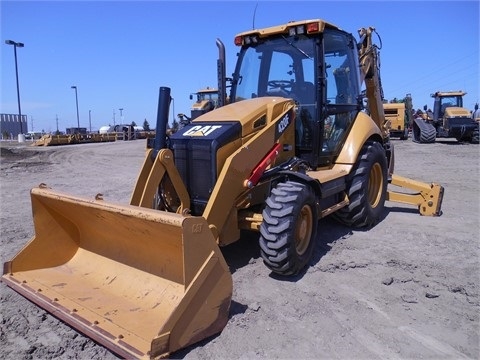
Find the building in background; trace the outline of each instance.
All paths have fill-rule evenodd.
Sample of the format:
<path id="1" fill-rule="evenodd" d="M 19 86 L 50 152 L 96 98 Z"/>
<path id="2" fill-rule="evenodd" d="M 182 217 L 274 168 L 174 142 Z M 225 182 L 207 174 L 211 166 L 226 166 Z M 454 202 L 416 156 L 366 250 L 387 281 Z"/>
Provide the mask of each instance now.
<path id="1" fill-rule="evenodd" d="M 8 138 L 6 139 L 15 138 L 21 133 L 21 129 L 24 135 L 28 132 L 27 115 L 21 115 L 21 123 L 20 123 L 18 114 L 0 114 L 0 133 L 3 139 Z"/>

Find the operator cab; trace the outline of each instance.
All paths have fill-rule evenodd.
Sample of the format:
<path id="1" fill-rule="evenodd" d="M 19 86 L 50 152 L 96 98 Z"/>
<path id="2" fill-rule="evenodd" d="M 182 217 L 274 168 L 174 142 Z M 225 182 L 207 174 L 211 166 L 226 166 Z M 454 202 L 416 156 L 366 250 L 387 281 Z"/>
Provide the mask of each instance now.
<path id="1" fill-rule="evenodd" d="M 446 109 L 450 107 L 463 107 L 463 97 L 464 93 L 452 94 L 448 95 L 436 93 L 431 96 L 435 98 L 434 103 L 434 120 L 440 119 L 444 117 Z"/>
<path id="2" fill-rule="evenodd" d="M 265 96 L 277 96 L 294 99 L 297 105 L 296 124 L 296 156 L 308 162 L 312 168 L 327 166 L 333 163 L 340 151 L 356 116 L 361 109 L 359 102 L 360 89 L 357 69 L 358 65 L 356 43 L 353 36 L 327 24 L 323 32 L 319 30 L 308 31 L 309 22 L 292 23 L 291 28 L 280 33 L 263 38 L 254 32 L 239 39 L 239 44 L 243 44 L 239 56 L 234 74 L 230 98 L 236 101 Z"/>

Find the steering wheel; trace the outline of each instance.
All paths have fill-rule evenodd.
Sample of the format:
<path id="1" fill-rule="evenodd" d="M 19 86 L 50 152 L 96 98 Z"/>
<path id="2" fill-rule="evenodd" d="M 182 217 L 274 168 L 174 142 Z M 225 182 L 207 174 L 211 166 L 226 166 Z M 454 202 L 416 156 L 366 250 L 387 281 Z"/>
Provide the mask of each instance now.
<path id="1" fill-rule="evenodd" d="M 290 89 L 291 91 L 292 85 L 292 81 L 284 80 L 271 80 L 269 81 L 268 82 L 268 86 L 272 88 L 279 88 L 282 90 L 287 91 L 287 89 Z"/>

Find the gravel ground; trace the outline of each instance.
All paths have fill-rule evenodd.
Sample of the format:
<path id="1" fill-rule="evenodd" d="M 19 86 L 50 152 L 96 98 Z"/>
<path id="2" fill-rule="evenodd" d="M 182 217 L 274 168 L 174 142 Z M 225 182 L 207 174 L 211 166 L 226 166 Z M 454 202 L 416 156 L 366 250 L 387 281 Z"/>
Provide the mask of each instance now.
<path id="1" fill-rule="evenodd" d="M 328 218 L 321 220 L 314 256 L 305 273 L 286 281 L 273 277 L 261 261 L 257 240 L 251 236 L 222 249 L 232 273 L 234 289 L 229 321 L 220 334 L 173 354 L 172 358 L 197 359 L 480 359 L 480 292 L 479 145 L 463 144 L 447 140 L 431 144 L 417 144 L 410 141 L 393 140 L 396 152 L 396 173 L 419 181 L 440 183 L 445 189 L 442 217 L 422 217 L 410 206 L 387 202 L 384 219 L 375 227 L 367 231 L 350 230 Z M 89 197 L 102 192 L 105 200 L 127 204 L 143 160 L 145 149 L 145 141 L 136 141 L 49 147 L 32 147 L 25 144 L 1 142 L 1 226 L 0 255 L 2 263 L 11 259 L 34 234 L 29 192 L 31 188 L 44 183 L 56 190 Z M 115 355 L 72 329 L 19 295 L 2 283 L 0 287 L 0 359 L 118 359 Z"/>

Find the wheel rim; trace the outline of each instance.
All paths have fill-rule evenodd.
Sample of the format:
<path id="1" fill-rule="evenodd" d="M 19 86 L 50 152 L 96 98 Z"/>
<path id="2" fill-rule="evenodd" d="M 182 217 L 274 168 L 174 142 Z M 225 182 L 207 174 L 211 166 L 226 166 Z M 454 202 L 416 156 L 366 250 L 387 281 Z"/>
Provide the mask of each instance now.
<path id="1" fill-rule="evenodd" d="M 313 215 L 312 210 L 309 205 L 304 205 L 301 210 L 298 219 L 296 228 L 295 239 L 295 244 L 296 250 L 299 255 L 303 255 L 308 248 L 311 238 L 312 231 L 313 225 Z"/>
<path id="2" fill-rule="evenodd" d="M 383 178 L 383 174 L 381 165 L 379 163 L 375 163 L 372 167 L 370 173 L 368 185 L 368 199 L 370 204 L 372 208 L 375 208 L 379 203 L 381 199 L 383 184 L 384 179 Z"/>

